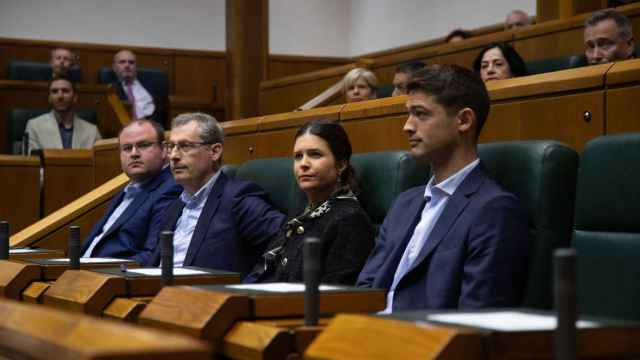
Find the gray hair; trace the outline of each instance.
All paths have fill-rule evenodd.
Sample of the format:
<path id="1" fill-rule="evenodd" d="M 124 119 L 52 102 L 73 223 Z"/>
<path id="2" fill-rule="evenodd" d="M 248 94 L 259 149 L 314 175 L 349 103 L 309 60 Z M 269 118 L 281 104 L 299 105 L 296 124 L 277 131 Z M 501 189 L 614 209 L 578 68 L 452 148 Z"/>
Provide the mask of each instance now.
<path id="1" fill-rule="evenodd" d="M 182 113 L 172 120 L 172 128 L 186 125 L 191 122 L 195 122 L 198 123 L 200 130 L 200 137 L 202 142 L 214 144 L 217 143 L 223 144 L 224 136 L 223 130 L 219 123 L 213 116 L 203 113 Z"/>
<path id="2" fill-rule="evenodd" d="M 614 20 L 618 28 L 620 37 L 625 40 L 629 40 L 633 37 L 632 24 L 628 17 L 621 13 L 613 9 L 609 8 L 594 12 L 585 22 L 585 28 L 594 26 L 603 21 L 610 19 Z"/>
<path id="3" fill-rule="evenodd" d="M 367 84 L 374 93 L 378 86 L 378 80 L 373 72 L 367 69 L 363 68 L 354 68 L 347 73 L 344 78 L 343 83 L 343 87 L 345 94 L 349 87 L 353 85 L 360 78 L 364 79 Z"/>

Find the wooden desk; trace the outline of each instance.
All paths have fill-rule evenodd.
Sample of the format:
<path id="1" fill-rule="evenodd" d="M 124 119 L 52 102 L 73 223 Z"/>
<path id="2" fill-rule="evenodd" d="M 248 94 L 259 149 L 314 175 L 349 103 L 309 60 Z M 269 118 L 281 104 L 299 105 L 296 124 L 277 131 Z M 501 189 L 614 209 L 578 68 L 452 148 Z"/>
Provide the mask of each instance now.
<path id="1" fill-rule="evenodd" d="M 11 111 L 16 108 L 49 108 L 48 99 L 48 82 L 0 80 L 0 118 L 7 119 Z M 107 97 L 113 90 L 109 89 L 106 85 L 92 85 L 78 84 L 77 89 L 78 96 L 77 109 L 96 109 L 97 115 L 97 125 L 103 137 L 111 137 L 115 136 L 120 128 L 120 123 L 108 102 Z M 0 153 L 7 153 L 9 149 L 6 139 L 7 139 L 6 128 L 2 127 L 0 130 Z"/>
<path id="2" fill-rule="evenodd" d="M 207 345 L 198 340 L 164 331 L 143 328 L 130 325 L 33 305 L 6 300 L 0 300 L 0 356 L 15 359 L 123 359 L 164 359 L 203 360 L 211 358 L 211 350 Z"/>
<path id="3" fill-rule="evenodd" d="M 40 158 L 33 156 L 29 157 L 23 156 L 0 155 L 0 200 L 0 218 L 9 222 L 11 235 L 16 233 L 39 219 L 40 205 Z"/>
<path id="4" fill-rule="evenodd" d="M 240 288 L 232 286 L 198 286 L 196 287 L 171 287 L 163 288 L 141 313 L 139 319 L 141 324 L 177 331 L 211 341 L 219 352 L 227 351 L 222 339 L 228 344 L 233 343 L 233 352 L 244 351 L 256 354 L 262 354 L 274 352 L 281 354 L 282 349 L 286 349 L 286 353 L 295 352 L 294 343 L 290 337 L 293 333 L 283 327 L 261 324 L 243 324 L 233 325 L 240 320 L 255 320 L 291 317 L 299 319 L 303 317 L 303 291 L 277 292 L 263 290 Z M 348 287 L 340 287 L 332 290 L 321 291 L 320 300 L 320 313 L 330 314 L 338 312 L 375 312 L 383 309 L 385 305 L 385 291 Z"/>
<path id="5" fill-rule="evenodd" d="M 65 271 L 54 284 L 49 287 L 44 294 L 44 303 L 58 307 L 99 316 L 102 315 L 103 310 L 116 298 L 151 297 L 157 294 L 163 287 L 160 275 L 146 275 L 138 272 L 143 271 L 159 271 L 159 268 L 125 269 L 109 267 L 100 269 L 95 268 L 91 271 Z M 225 284 L 239 283 L 241 279 L 240 274 L 231 272 L 192 267 L 186 267 L 181 270 L 191 270 L 194 274 L 174 274 L 174 285 Z M 125 318 L 131 318 L 128 312 L 116 317 Z M 140 309 L 130 309 L 136 312 Z"/>
<path id="6" fill-rule="evenodd" d="M 378 317 L 369 315 L 341 314 L 335 317 L 306 350 L 305 359 L 432 359 L 554 359 L 554 343 L 552 330 L 499 331 L 486 328 L 437 323 L 426 320 L 427 312 L 398 313 L 387 317 Z M 619 359 L 637 356 L 640 352 L 640 325 L 610 320 L 595 320 L 601 323 L 597 327 L 578 329 L 577 348 L 579 358 L 608 359 Z"/>

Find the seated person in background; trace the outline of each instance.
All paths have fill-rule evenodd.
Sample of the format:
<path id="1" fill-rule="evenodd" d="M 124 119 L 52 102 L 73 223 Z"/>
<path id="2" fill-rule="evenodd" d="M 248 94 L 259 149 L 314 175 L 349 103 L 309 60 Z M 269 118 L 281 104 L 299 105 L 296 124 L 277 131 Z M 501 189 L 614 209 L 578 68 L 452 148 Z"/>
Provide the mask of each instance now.
<path id="1" fill-rule="evenodd" d="M 485 82 L 492 80 L 498 80 L 505 79 L 527 75 L 526 65 L 520 56 L 509 44 L 503 43 L 493 43 L 484 47 L 475 59 L 473 63 L 473 68 L 476 73 L 480 75 L 481 79 Z"/>
<path id="2" fill-rule="evenodd" d="M 425 63 L 418 61 L 413 61 L 415 62 L 410 62 L 399 65 L 395 70 L 393 82 L 394 89 L 392 95 L 392 96 L 407 95 L 406 87 L 412 77 L 414 73 L 421 69 L 425 67 Z"/>
<path id="3" fill-rule="evenodd" d="M 347 103 L 363 101 L 377 98 L 376 97 L 376 91 L 378 87 L 378 81 L 373 72 L 363 68 L 354 68 L 346 74 L 343 80 L 343 89 Z"/>
<path id="4" fill-rule="evenodd" d="M 276 210 L 268 203 L 267 194 L 257 185 L 251 182 L 230 178 L 220 171 L 223 151 L 223 129 L 212 116 L 200 113 L 184 113 L 173 119 L 170 139 L 164 144 L 175 181 L 185 189 L 180 196 L 167 210 L 162 229 L 174 231 L 174 266 L 196 266 L 238 272 L 246 275 L 259 260 L 267 244 L 279 230 L 286 219 L 285 215 Z M 149 266 L 158 266 L 160 262 L 160 247 L 157 247 Z"/>
<path id="5" fill-rule="evenodd" d="M 470 32 L 460 29 L 455 29 L 449 33 L 445 39 L 445 43 L 453 43 L 460 42 L 473 36 Z"/>
<path id="6" fill-rule="evenodd" d="M 267 247 L 267 251 L 263 254 L 264 262 L 259 262 L 244 282 L 303 282 L 303 240 L 308 237 L 317 237 L 322 241 L 323 271 L 321 282 L 335 284 L 354 285 L 361 269 L 374 245 L 375 230 L 368 216 L 360 205 L 356 196 L 358 189 L 355 173 L 349 162 L 352 150 L 347 134 L 340 124 L 327 121 L 317 120 L 306 123 L 296 134 L 293 152 L 294 163 L 293 170 L 298 185 L 307 197 L 308 205 L 302 214 L 288 221 Z"/>
<path id="7" fill-rule="evenodd" d="M 531 24 L 531 20 L 526 12 L 522 10 L 513 10 L 507 14 L 505 21 L 505 30 L 508 30 L 528 26 Z"/>
<path id="8" fill-rule="evenodd" d="M 94 225 L 82 248 L 82 257 L 110 257 L 131 259 L 141 264 L 148 262 L 156 247 L 163 213 L 166 207 L 176 199 L 182 190 L 175 182 L 167 165 L 167 157 L 162 145 L 164 138 L 164 130 L 161 125 L 149 120 L 144 119 L 131 122 L 122 129 L 118 137 L 120 152 L 120 160 L 122 169 L 132 181 L 114 197 L 104 217 Z"/>
<path id="9" fill-rule="evenodd" d="M 76 116 L 74 111 L 74 107 L 77 101 L 77 96 L 75 84 L 66 78 L 53 79 L 49 84 L 49 102 L 52 107 L 52 111 L 27 121 L 26 131 L 29 136 L 29 151 L 36 149 L 90 149 L 101 137 L 96 126 Z"/>
<path id="10" fill-rule="evenodd" d="M 527 262 L 529 247 L 527 218 L 516 197 L 504 190 L 490 178 L 477 155 L 478 137 L 489 111 L 489 97 L 483 82 L 471 71 L 456 65 L 431 65 L 416 74 L 408 87 L 409 93 L 407 103 L 409 114 L 404 130 L 408 137 L 412 155 L 419 161 L 429 163 L 432 176 L 426 185 L 407 190 L 396 199 L 380 228 L 375 247 L 358 279 L 358 286 L 388 289 L 386 312 L 415 309 L 463 309 L 514 306 L 519 305 L 527 276 Z"/>
<path id="11" fill-rule="evenodd" d="M 152 95 L 137 77 L 137 62 L 135 54 L 132 51 L 124 49 L 119 51 L 114 55 L 112 67 L 117 78 L 117 82 L 112 84 L 116 89 L 120 99 L 129 101 L 131 105 L 131 116 L 133 119 L 140 118 L 151 118 L 156 121 L 162 123 L 156 117 L 156 106 Z"/>
<path id="12" fill-rule="evenodd" d="M 72 78 L 71 69 L 75 63 L 75 56 L 69 49 L 63 48 L 55 48 L 51 50 L 51 54 L 50 63 L 52 71 L 51 79 L 55 79 L 63 77 Z"/>
<path id="13" fill-rule="evenodd" d="M 600 64 L 629 59 L 634 57 L 634 43 L 632 25 L 629 19 L 624 15 L 613 9 L 604 9 L 594 13 L 585 21 L 584 38 L 586 63 L 591 64 Z M 572 64 L 575 65 L 585 65 L 583 64 Z"/>

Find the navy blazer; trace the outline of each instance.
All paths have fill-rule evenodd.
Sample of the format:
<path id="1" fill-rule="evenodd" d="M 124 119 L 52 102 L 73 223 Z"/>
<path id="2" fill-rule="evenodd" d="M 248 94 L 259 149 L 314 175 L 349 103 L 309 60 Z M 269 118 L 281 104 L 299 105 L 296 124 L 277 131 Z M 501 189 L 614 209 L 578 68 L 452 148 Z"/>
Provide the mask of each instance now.
<path id="1" fill-rule="evenodd" d="M 153 113 L 146 118 L 155 121 L 160 124 L 165 124 L 166 113 L 164 114 L 162 102 L 166 101 L 166 99 L 163 99 L 163 95 L 157 93 L 155 88 L 148 83 L 144 79 L 136 78 L 140 83 L 151 96 L 153 100 L 155 108 Z M 128 101 L 128 97 L 126 91 L 123 86 L 122 82 L 117 80 L 111 83 L 112 87 L 114 87 L 117 93 L 119 98 L 124 101 Z"/>
<path id="2" fill-rule="evenodd" d="M 183 189 L 175 183 L 168 167 L 166 167 L 155 177 L 141 186 L 141 191 L 117 220 L 106 232 L 92 252 L 92 257 L 110 257 L 131 259 L 142 264 L 148 262 L 156 247 L 158 238 L 158 234 L 165 209 L 175 200 Z M 85 252 L 96 235 L 100 233 L 106 221 L 124 198 L 124 191 L 120 191 L 112 201 L 107 212 L 93 227 L 89 235 L 83 243 L 81 254 Z"/>
<path id="3" fill-rule="evenodd" d="M 450 198 L 420 253 L 405 276 L 399 282 L 394 293 L 393 310 L 434 309 L 468 309 L 486 307 L 519 306 L 527 275 L 527 263 L 529 247 L 527 218 L 516 197 L 502 189 L 486 173 L 483 166 L 479 163 L 468 175 Z M 358 279 L 358 286 L 390 289 L 399 262 L 419 220 L 425 204 L 424 196 L 425 185 L 405 191 L 398 197 L 381 226 L 376 245 Z"/>
<path id="4" fill-rule="evenodd" d="M 270 205 L 267 194 L 256 184 L 251 182 L 227 177 L 224 173 L 220 173 L 207 199 L 199 218 L 187 251 L 183 266 L 194 266 L 238 272 L 246 275 L 258 261 L 270 240 L 279 230 L 286 218 L 285 216 Z M 176 224 L 182 213 L 185 204 L 178 198 L 167 211 L 162 230 L 175 231 Z M 160 262 L 160 251 L 158 247 L 149 266 L 158 266 Z"/>

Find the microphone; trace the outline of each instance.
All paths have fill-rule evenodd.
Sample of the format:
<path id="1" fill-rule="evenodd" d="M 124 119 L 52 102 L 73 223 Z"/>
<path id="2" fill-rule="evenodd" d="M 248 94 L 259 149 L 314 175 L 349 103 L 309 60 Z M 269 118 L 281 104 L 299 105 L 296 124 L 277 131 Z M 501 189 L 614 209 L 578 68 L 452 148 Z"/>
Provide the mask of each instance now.
<path id="1" fill-rule="evenodd" d="M 9 251 L 10 247 L 9 240 L 9 222 L 2 220 L 4 221 L 0 221 L 0 260 L 9 260 Z"/>
<path id="2" fill-rule="evenodd" d="M 69 228 L 69 240 L 68 244 L 69 260 L 69 268 L 73 270 L 80 270 L 80 227 L 76 225 L 71 225 Z"/>
<path id="3" fill-rule="evenodd" d="M 555 358 L 565 360 L 575 360 L 577 344 L 576 337 L 577 304 L 576 285 L 576 250 L 572 248 L 561 248 L 554 251 L 554 299 L 557 316 L 557 325 L 554 336 L 555 346 Z"/>
<path id="4" fill-rule="evenodd" d="M 171 231 L 162 231 L 160 235 L 161 257 L 161 277 L 163 286 L 171 286 L 173 283 L 173 259 L 174 255 L 173 238 L 174 233 Z"/>
<path id="5" fill-rule="evenodd" d="M 304 322 L 305 326 L 314 326 L 318 324 L 319 310 L 319 291 L 320 279 L 323 265 L 321 260 L 322 248 L 322 241 L 318 238 L 305 238 L 303 246 L 303 273 L 305 286 L 304 301 Z"/>

